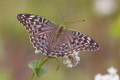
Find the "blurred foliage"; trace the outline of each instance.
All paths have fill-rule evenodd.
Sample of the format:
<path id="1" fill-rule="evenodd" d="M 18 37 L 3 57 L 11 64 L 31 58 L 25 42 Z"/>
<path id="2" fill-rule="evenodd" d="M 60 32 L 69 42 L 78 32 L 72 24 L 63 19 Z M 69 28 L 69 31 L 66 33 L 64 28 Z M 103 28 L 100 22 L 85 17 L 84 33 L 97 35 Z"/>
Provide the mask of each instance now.
<path id="1" fill-rule="evenodd" d="M 115 66 L 120 72 L 120 63 L 119 65 L 120 57 L 120 37 L 119 39 L 120 33 L 120 5 L 119 7 L 120 1 L 118 0 L 114 0 L 117 4 L 116 3 L 117 7 L 115 11 L 108 15 L 98 15 L 94 10 L 94 0 L 0 0 L 0 53 L 0 80 L 27 80 L 29 76 L 32 72 L 28 67 L 27 65 L 29 61 L 35 59 L 35 60 L 39 59 L 40 55 L 41 54 L 34 54 L 34 50 L 31 43 L 29 41 L 29 35 L 28 33 L 22 25 L 18 22 L 16 18 L 16 14 L 22 13 L 26 13 L 39 15 L 49 19 L 60 25 L 64 23 L 60 11 L 60 9 L 64 17 L 65 22 L 71 22 L 80 21 L 80 22 L 68 24 L 66 28 L 71 29 L 77 30 L 89 35 L 94 39 L 97 41 L 100 46 L 99 50 L 95 52 L 81 52 L 80 54 L 81 60 L 78 66 L 74 68 L 70 69 L 66 68 L 66 66 L 62 64 L 62 60 L 60 59 L 59 58 L 60 64 L 60 70 L 56 71 L 56 64 L 55 60 L 50 60 L 47 64 L 48 72 L 40 78 L 42 79 L 40 80 L 49 80 L 47 79 L 54 80 L 74 80 L 72 79 L 79 80 L 93 80 L 94 75 L 100 72 L 102 73 L 105 72 L 106 68 L 110 67 L 111 66 Z M 83 22 L 82 21 L 82 20 L 87 20 Z"/>
<path id="2" fill-rule="evenodd" d="M 3 39 L 2 41 L 0 37 L 0 59 L 4 58 L 3 57 L 3 52 L 4 54 L 3 49 Z"/>
<path id="3" fill-rule="evenodd" d="M 13 80 L 11 78 L 10 71 L 8 70 L 0 70 L 0 80 Z"/>
<path id="4" fill-rule="evenodd" d="M 115 18 L 115 20 L 111 26 L 110 30 L 110 34 L 114 37 L 120 38 L 120 14 L 117 18 L 116 20 Z"/>
<path id="5" fill-rule="evenodd" d="M 33 60 L 29 62 L 28 66 L 32 69 L 34 73 L 33 73 L 32 77 L 34 77 L 34 75 L 37 75 L 38 79 L 39 78 L 44 74 L 47 72 L 47 67 L 46 69 L 45 65 L 41 65 L 43 63 L 39 60 Z M 30 79 L 32 80 L 32 78 Z M 39 66 L 40 65 L 40 68 Z"/>

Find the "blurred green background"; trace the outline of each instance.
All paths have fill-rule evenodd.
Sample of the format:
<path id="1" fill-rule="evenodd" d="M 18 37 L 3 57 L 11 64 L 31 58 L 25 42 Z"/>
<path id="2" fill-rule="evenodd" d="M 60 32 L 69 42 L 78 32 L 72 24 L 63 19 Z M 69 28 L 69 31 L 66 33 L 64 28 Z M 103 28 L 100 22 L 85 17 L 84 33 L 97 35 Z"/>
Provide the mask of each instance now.
<path id="1" fill-rule="evenodd" d="M 80 56 L 81 60 L 79 64 L 74 68 L 70 69 L 66 67 L 67 66 L 62 63 L 62 59 L 60 59 L 60 70 L 56 72 L 56 61 L 50 59 L 47 63 L 48 72 L 44 75 L 38 80 L 92 80 L 94 79 L 94 75 L 98 73 L 106 73 L 106 69 L 111 66 L 115 66 L 118 70 L 120 75 L 120 4 L 120 0 L 0 0 L 0 80 L 28 80 L 28 78 L 32 73 L 32 71 L 27 65 L 29 61 L 35 59 L 39 59 L 40 55 L 40 54 L 36 55 L 35 53 L 34 55 L 34 49 L 31 44 L 29 40 L 28 33 L 22 25 L 18 22 L 16 18 L 16 14 L 25 13 L 40 15 L 52 20 L 58 24 L 63 24 L 63 22 L 60 11 L 58 8 L 60 8 L 66 22 L 70 22 L 75 21 L 78 23 L 72 23 L 68 24 L 67 28 L 77 30 L 89 35 L 100 45 L 100 49 L 98 51 L 92 52 L 81 52 L 79 56 Z M 82 20 L 87 20 L 83 22 Z M 81 21 L 82 22 L 77 22 L 77 21 Z"/>

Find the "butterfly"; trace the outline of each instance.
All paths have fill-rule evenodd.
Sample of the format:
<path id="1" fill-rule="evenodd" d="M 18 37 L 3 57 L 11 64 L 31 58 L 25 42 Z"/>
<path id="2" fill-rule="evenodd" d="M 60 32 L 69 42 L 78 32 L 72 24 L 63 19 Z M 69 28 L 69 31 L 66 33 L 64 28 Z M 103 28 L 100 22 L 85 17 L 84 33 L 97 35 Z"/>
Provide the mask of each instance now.
<path id="1" fill-rule="evenodd" d="M 30 36 L 30 40 L 33 45 L 33 46 L 36 50 L 41 52 L 43 54 L 47 56 L 62 57 L 72 55 L 74 51 L 78 52 L 85 51 L 95 51 L 99 49 L 99 46 L 92 38 L 85 34 L 81 32 L 73 30 L 69 30 L 65 29 L 65 25 L 60 25 L 60 26 L 54 23 L 54 22 L 47 19 L 41 16 L 30 14 L 17 14 L 17 18 L 20 23 L 24 25 L 22 26 L 25 26 L 26 30 L 28 31 Z"/>

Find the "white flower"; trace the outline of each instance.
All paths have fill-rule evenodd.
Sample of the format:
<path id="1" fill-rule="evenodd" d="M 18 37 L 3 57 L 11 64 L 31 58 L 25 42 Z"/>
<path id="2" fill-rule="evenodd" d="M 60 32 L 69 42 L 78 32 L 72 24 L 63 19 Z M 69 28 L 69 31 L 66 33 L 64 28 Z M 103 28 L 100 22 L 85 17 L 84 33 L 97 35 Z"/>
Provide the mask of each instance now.
<path id="1" fill-rule="evenodd" d="M 117 5 L 116 0 L 94 0 L 94 6 L 96 13 L 100 14 L 101 15 L 107 15 L 111 14 L 116 11 L 117 7 Z"/>
<path id="2" fill-rule="evenodd" d="M 69 59 L 65 60 L 64 59 L 63 64 L 70 64 L 71 62 L 71 60 Z"/>
<path id="3" fill-rule="evenodd" d="M 75 56 L 74 58 L 75 60 L 80 61 L 80 57 L 79 56 Z"/>
<path id="4" fill-rule="evenodd" d="M 77 56 L 79 55 L 79 53 L 75 51 L 74 50 L 72 55 Z"/>
<path id="5" fill-rule="evenodd" d="M 73 66 L 73 64 L 68 64 L 67 66 L 68 68 L 72 68 Z"/>
<path id="6" fill-rule="evenodd" d="M 117 69 L 113 68 L 115 67 L 111 67 L 107 69 L 108 73 L 111 74 L 116 74 L 117 73 Z"/>
<path id="7" fill-rule="evenodd" d="M 73 51 L 75 52 L 69 56 L 65 56 L 64 58 L 66 59 L 63 61 L 63 64 L 67 64 L 67 67 L 71 68 L 76 66 L 80 60 L 80 57 L 78 56 L 78 52 Z"/>
<path id="8" fill-rule="evenodd" d="M 96 75 L 94 79 L 95 80 L 100 80 L 102 76 L 100 73 Z"/>
<path id="9" fill-rule="evenodd" d="M 95 76 L 94 80 L 119 80 L 119 75 L 117 73 L 117 69 L 113 68 L 115 67 L 111 67 L 107 70 L 109 74 L 105 74 L 105 75 L 100 74 L 100 73 Z"/>

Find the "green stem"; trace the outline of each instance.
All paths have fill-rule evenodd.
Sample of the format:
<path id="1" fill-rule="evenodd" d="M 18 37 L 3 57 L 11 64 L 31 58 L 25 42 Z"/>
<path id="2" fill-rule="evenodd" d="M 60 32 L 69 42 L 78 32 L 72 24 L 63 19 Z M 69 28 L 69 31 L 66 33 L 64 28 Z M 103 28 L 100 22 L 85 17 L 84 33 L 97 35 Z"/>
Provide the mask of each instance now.
<path id="1" fill-rule="evenodd" d="M 46 57 L 42 63 L 39 63 L 36 69 L 38 70 L 36 71 L 39 71 L 42 65 L 45 64 L 46 61 L 48 61 L 49 57 Z M 33 80 L 33 79 L 35 75 L 35 71 L 30 77 L 30 79 L 28 80 Z"/>
<path id="2" fill-rule="evenodd" d="M 57 65 L 56 71 L 60 70 L 59 69 L 59 62 L 57 58 L 56 57 Z"/>
<path id="3" fill-rule="evenodd" d="M 33 73 L 31 74 L 33 75 L 31 75 L 29 80 L 33 80 L 34 76 L 35 76 L 35 72 Z"/>
<path id="4" fill-rule="evenodd" d="M 46 57 L 43 62 L 38 64 L 37 69 L 39 70 L 43 64 L 45 64 L 46 61 L 48 61 L 49 57 Z"/>

